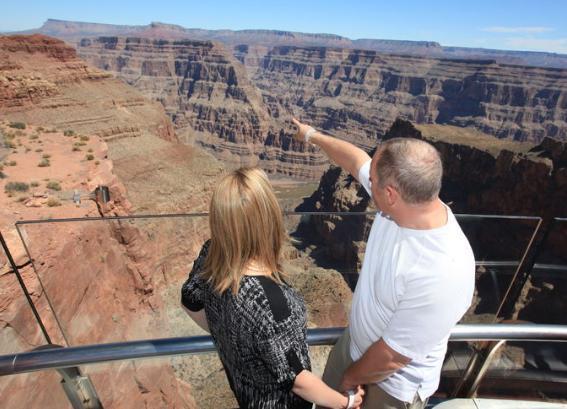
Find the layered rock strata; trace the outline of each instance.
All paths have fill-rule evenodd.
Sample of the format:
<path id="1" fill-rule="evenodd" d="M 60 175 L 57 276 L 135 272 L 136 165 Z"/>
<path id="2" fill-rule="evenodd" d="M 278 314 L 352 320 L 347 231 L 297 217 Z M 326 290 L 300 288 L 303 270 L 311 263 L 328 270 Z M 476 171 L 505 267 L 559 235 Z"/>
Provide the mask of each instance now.
<path id="1" fill-rule="evenodd" d="M 0 107 L 4 117 L 15 121 L 30 122 L 40 125 L 91 133 L 110 140 L 131 136 L 139 136 L 145 132 L 150 132 L 168 140 L 175 140 L 174 132 L 170 121 L 163 114 L 163 108 L 157 104 L 146 99 L 138 92 L 112 77 L 109 73 L 92 68 L 78 58 L 75 50 L 59 40 L 39 35 L 29 37 L 17 36 L 2 37 L 0 44 Z"/>
<path id="2" fill-rule="evenodd" d="M 382 54 L 371 51 L 323 48 L 275 47 L 260 61 L 253 81 L 261 90 L 271 112 L 279 112 L 281 106 L 296 108 L 318 126 L 371 147 L 376 136 L 384 135 L 396 118 L 401 117 L 417 123 L 434 123 L 473 127 L 489 135 L 521 141 L 539 142 L 546 136 L 567 139 L 567 70 L 500 65 L 490 61 L 449 60 Z"/>
<path id="3" fill-rule="evenodd" d="M 341 48 L 282 46 L 270 48 L 258 45 L 238 45 L 230 52 L 218 43 L 187 40 L 168 41 L 137 38 L 102 37 L 82 40 L 78 46 L 79 54 L 98 67 L 105 69 L 135 86 L 147 96 L 163 104 L 185 142 L 197 141 L 223 160 L 246 164 L 258 164 L 270 171 L 302 177 L 317 177 L 322 171 L 326 159 L 317 151 L 292 141 L 290 118 L 295 115 L 331 134 L 369 149 L 383 136 L 398 116 L 419 123 L 434 123 L 470 127 L 498 138 L 537 143 L 547 137 L 567 139 L 567 70 L 502 65 L 489 61 L 446 60 L 421 57 L 401 56 Z"/>
<path id="4" fill-rule="evenodd" d="M 109 71 L 137 88 L 147 96 L 162 103 L 175 125 L 180 139 L 188 143 L 197 142 L 211 151 L 216 157 L 231 163 L 249 165 L 259 164 L 268 171 L 310 178 L 321 172 L 325 162 L 323 158 L 303 145 L 293 141 L 289 129 L 285 124 L 268 110 L 257 88 L 250 81 L 245 67 L 220 44 L 207 41 L 182 40 L 172 41 L 134 38 L 102 37 L 94 40 L 86 39 L 81 41 L 77 47 L 81 57 L 98 67 Z"/>

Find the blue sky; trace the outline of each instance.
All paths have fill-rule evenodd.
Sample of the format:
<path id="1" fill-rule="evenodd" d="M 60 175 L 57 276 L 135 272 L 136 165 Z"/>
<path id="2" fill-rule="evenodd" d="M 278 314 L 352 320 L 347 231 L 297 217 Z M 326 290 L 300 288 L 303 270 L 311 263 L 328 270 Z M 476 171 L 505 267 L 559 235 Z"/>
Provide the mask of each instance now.
<path id="1" fill-rule="evenodd" d="M 351 38 L 370 38 L 438 41 L 441 45 L 559 52 L 567 54 L 567 0 L 490 0 L 477 0 L 473 1 L 445 0 L 336 1 L 303 0 L 273 1 L 231 0 L 201 1 L 106 1 L 50 1 L 30 0 L 18 2 L 4 0 L 0 10 L 0 31 L 12 31 L 39 27 L 48 18 L 117 24 L 148 24 L 151 20 L 181 25 L 185 27 L 213 29 L 271 29 L 339 34 Z"/>

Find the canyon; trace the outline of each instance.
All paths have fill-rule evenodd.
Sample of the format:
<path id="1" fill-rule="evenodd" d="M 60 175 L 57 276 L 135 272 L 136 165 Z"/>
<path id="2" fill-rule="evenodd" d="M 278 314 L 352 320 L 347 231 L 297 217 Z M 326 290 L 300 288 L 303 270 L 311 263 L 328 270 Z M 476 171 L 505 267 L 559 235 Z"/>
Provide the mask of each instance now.
<path id="1" fill-rule="evenodd" d="M 566 210 L 567 69 L 510 65 L 505 61 L 435 58 L 428 54 L 402 55 L 360 48 L 337 36 L 301 37 L 293 33 L 253 32 L 209 38 L 210 32 L 188 38 L 186 31 L 158 24 L 136 30 L 93 25 L 86 38 L 84 28 L 68 24 L 64 36 L 72 45 L 42 35 L 0 37 L 0 157 L 5 164 L 0 189 L 6 191 L 7 183 L 41 181 L 39 188 L 19 197 L 3 196 L 0 227 L 22 268 L 22 273 L 55 341 L 62 345 L 202 334 L 179 308 L 178 289 L 208 232 L 206 218 L 180 216 L 72 223 L 40 223 L 21 226 L 33 260 L 32 266 L 13 226 L 15 220 L 205 212 L 214 182 L 228 169 L 242 165 L 259 165 L 273 176 L 276 187 L 288 179 L 320 183 L 318 189 L 297 208 L 302 211 L 357 211 L 374 210 L 358 184 L 329 162 L 318 148 L 294 141 L 290 117 L 295 116 L 332 135 L 348 140 L 371 152 L 381 139 L 412 136 L 432 142 L 446 161 L 443 198 L 457 212 L 538 215 L 564 215 Z M 286 247 L 286 271 L 291 272 L 291 282 L 306 297 L 310 327 L 345 325 L 370 219 L 363 217 L 291 217 L 285 221 L 293 239 Z M 116 364 L 86 370 L 103 396 L 106 407 L 217 407 L 234 405 L 219 361 L 212 355 Z M 0 315 L 4 353 L 30 349 L 43 343 L 40 332 L 29 326 L 31 316 L 6 260 L 0 255 L 2 299 Z M 481 259 L 516 257 L 528 227 L 523 225 L 500 236 L 501 226 L 471 226 L 467 230 Z M 515 318 L 535 320 L 548 299 L 563 311 L 564 282 L 536 278 L 529 282 Z M 0 384 L 2 394 L 33 407 L 25 382 L 36 384 L 44 407 L 58 407 L 47 395 L 54 376 L 31 374 Z M 479 293 L 467 319 L 473 322 L 492 319 L 495 300 L 485 284 L 491 278 L 487 270 L 478 270 Z M 108 185 L 112 201 L 102 207 L 86 201 L 80 207 L 64 200 L 75 188 L 89 192 L 99 185 Z M 567 240 L 560 230 L 556 247 L 549 255 L 554 258 Z M 60 182 L 62 193 L 47 189 L 48 178 Z M 319 372 L 326 351 L 316 350 L 314 360 Z M 60 207 L 46 205 L 51 196 L 61 199 Z M 49 170 L 36 166 L 48 154 Z M 559 323 L 562 318 L 554 313 L 546 317 Z M 424 49 L 438 47 L 434 44 L 420 44 Z M 24 123 L 24 130 L 11 127 Z"/>
<path id="2" fill-rule="evenodd" d="M 455 60 L 385 54 L 374 51 L 323 47 L 237 45 L 231 48 L 220 43 L 192 40 L 164 40 L 130 37 L 100 37 L 81 40 L 77 45 L 78 54 L 87 61 L 136 87 L 148 97 L 161 102 L 174 123 L 181 139 L 186 142 L 196 142 L 220 159 L 243 164 L 257 164 L 270 172 L 305 179 L 319 179 L 328 162 L 316 149 L 293 141 L 290 117 L 296 116 L 329 134 L 352 142 L 367 149 L 373 148 L 398 117 L 420 124 L 441 124 L 472 128 L 500 139 L 537 143 L 548 137 L 562 140 L 567 139 L 567 70 L 498 64 L 490 60 Z"/>

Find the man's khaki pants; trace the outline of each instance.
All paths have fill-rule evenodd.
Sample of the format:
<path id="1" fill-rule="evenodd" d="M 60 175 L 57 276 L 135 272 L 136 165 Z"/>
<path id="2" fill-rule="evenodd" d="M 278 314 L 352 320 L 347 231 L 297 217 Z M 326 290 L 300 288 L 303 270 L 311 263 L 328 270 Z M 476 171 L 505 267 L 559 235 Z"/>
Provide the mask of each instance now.
<path id="1" fill-rule="evenodd" d="M 334 346 L 330 354 L 324 370 L 323 378 L 324 382 L 332 388 L 338 391 L 344 371 L 351 365 L 352 361 L 350 354 L 350 338 L 349 329 L 347 328 Z M 404 402 L 397 399 L 388 394 L 375 384 L 365 385 L 366 393 L 364 397 L 362 408 L 367 409 L 423 409 L 427 403 L 422 401 L 416 393 L 416 395 L 413 403 Z"/>

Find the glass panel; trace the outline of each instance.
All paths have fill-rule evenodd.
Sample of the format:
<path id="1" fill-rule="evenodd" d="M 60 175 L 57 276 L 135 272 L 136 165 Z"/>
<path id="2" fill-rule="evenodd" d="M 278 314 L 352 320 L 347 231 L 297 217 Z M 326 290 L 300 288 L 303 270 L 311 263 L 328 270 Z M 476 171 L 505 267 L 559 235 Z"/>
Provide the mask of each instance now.
<path id="1" fill-rule="evenodd" d="M 530 399 L 561 399 L 567 402 L 567 343 L 539 342 L 509 342 L 501 351 L 490 367 L 479 389 L 479 396 L 496 396 L 523 397 Z M 519 322 L 532 322 L 540 324 L 567 324 L 565 313 L 567 309 L 566 295 L 567 291 L 567 257 L 565 251 L 567 243 L 567 223 L 558 220 L 552 227 L 546 239 L 542 244 L 533 270 L 516 305 L 515 315 Z"/>
<path id="2" fill-rule="evenodd" d="M 62 329 L 70 345 L 110 342 L 148 338 L 171 337 L 181 333 L 186 336 L 200 334 L 180 307 L 180 288 L 187 275 L 190 266 L 207 234 L 207 220 L 203 217 L 169 217 L 159 218 L 116 220 L 95 220 L 89 221 L 33 224 L 24 226 L 27 244 L 34 259 L 34 264 L 55 311 Z"/>

